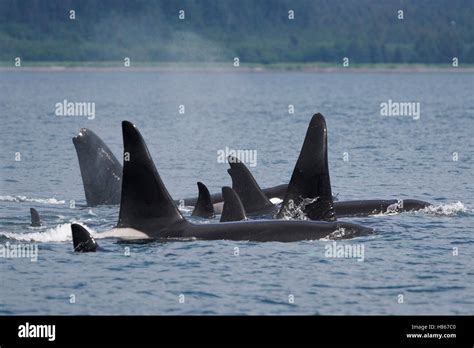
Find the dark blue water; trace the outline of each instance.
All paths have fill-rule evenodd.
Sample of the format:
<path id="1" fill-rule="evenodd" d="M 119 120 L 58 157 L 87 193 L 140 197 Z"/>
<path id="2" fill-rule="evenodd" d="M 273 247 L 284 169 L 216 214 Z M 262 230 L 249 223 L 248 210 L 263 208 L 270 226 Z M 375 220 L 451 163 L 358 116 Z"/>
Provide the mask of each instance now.
<path id="1" fill-rule="evenodd" d="M 0 182 L 0 245 L 34 243 L 40 249 L 37 263 L 27 258 L 0 258 L 0 314 L 474 314 L 474 236 L 473 231 L 474 187 L 473 183 L 474 75 L 445 73 L 274 73 L 16 72 L 2 72 L 0 78 L 1 149 Z M 353 258 L 329 258 L 325 253 L 329 241 L 287 243 L 258 243 L 219 241 L 199 241 L 132 244 L 110 239 L 98 239 L 105 252 L 73 254 L 69 224 L 76 220 L 98 234 L 115 226 L 119 207 L 86 208 L 77 159 L 71 139 L 84 126 L 97 132 L 121 159 L 121 121 L 126 119 L 138 124 L 165 183 L 175 199 L 196 194 L 196 181 L 203 181 L 214 193 L 230 183 L 226 170 L 229 165 L 217 162 L 217 151 L 225 148 L 257 150 L 257 166 L 251 169 L 262 187 L 288 182 L 312 113 L 320 112 L 326 115 L 329 135 L 329 158 L 333 190 L 341 199 L 414 198 L 432 202 L 436 206 L 421 212 L 348 219 L 377 229 L 374 235 L 337 243 L 364 246 L 364 261 Z M 96 118 L 55 116 L 55 104 L 64 100 L 96 103 Z M 420 102 L 420 118 L 380 116 L 380 103 L 389 101 Z M 46 226 L 39 228 L 29 228 L 29 207 L 38 209 Z M 288 114 L 288 104 L 294 105 L 295 114 Z M 179 105 L 185 105 L 185 114 L 179 114 Z M 70 209 L 70 200 L 76 201 L 76 208 Z M 21 153 L 21 161 L 15 161 L 16 152 Z"/>

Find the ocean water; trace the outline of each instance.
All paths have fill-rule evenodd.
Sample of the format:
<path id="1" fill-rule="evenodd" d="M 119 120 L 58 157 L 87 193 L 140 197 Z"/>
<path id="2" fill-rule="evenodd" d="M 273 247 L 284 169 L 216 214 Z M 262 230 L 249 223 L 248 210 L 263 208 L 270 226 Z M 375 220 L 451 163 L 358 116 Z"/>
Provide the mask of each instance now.
<path id="1" fill-rule="evenodd" d="M 38 246 L 38 259 L 0 257 L 0 315 L 40 314 L 324 314 L 474 314 L 474 163 L 474 74 L 447 73 L 351 73 L 146 72 L 62 71 L 52 72 L 2 71 L 0 77 L 0 246 L 25 244 Z M 375 228 L 375 235 L 336 242 L 338 246 L 363 247 L 363 258 L 331 258 L 325 253 L 333 241 L 321 240 L 292 243 L 260 243 L 221 241 L 188 241 L 133 243 L 100 238 L 100 233 L 116 225 L 118 206 L 87 207 L 72 137 L 83 127 L 90 128 L 103 138 L 118 158 L 122 158 L 121 120 L 131 120 L 140 128 L 165 184 L 175 199 L 197 194 L 196 181 L 203 181 L 213 193 L 231 183 L 226 171 L 228 164 L 218 162 L 217 152 L 227 148 L 257 150 L 257 166 L 250 168 L 262 188 L 288 182 L 312 113 L 322 112 L 327 118 L 330 168 L 333 191 L 339 199 L 412 198 L 432 202 L 435 206 L 420 212 L 346 219 Z M 97 234 L 103 252 L 83 254 L 72 253 L 70 222 L 79 222 Z M 55 116 L 55 104 L 64 100 L 75 102 L 95 102 L 95 118 Z M 420 102 L 420 117 L 380 116 L 381 102 Z M 37 208 L 45 225 L 39 228 L 29 227 L 29 207 Z M 294 114 L 288 112 L 289 104 L 294 106 Z M 184 105 L 185 113 L 179 114 L 179 106 Z"/>

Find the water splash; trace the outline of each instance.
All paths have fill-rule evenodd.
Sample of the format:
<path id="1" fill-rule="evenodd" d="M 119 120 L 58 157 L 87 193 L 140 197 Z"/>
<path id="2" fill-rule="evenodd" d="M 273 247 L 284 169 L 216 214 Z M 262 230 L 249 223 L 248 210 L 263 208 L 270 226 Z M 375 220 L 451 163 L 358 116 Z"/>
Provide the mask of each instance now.
<path id="1" fill-rule="evenodd" d="M 429 215 L 446 216 L 456 216 L 462 213 L 470 212 L 469 211 L 462 202 L 458 201 L 458 202 L 444 204 L 434 205 L 429 206 L 419 211 L 414 213 L 424 213 Z"/>
<path id="2" fill-rule="evenodd" d="M 403 210 L 403 200 L 397 199 L 397 202 L 392 204 L 388 206 L 386 212 L 383 214 L 385 215 L 389 215 L 396 214 Z"/>
<path id="3" fill-rule="evenodd" d="M 350 233 L 343 227 L 338 227 L 335 231 L 331 232 L 328 236 L 325 237 L 320 239 L 322 241 L 328 241 L 338 239 L 342 239 L 347 235 Z"/>
<path id="4" fill-rule="evenodd" d="M 0 236 L 3 236 L 7 238 L 16 240 L 20 241 L 41 242 L 64 242 L 72 240 L 71 227 L 71 223 L 65 223 L 57 226 L 53 228 L 47 229 L 46 231 L 36 232 L 20 233 L 6 232 L 0 232 Z"/>
<path id="5" fill-rule="evenodd" d="M 45 199 L 39 198 L 34 198 L 18 195 L 10 196 L 12 195 L 7 195 L 5 196 L 0 196 L 0 202 L 30 202 L 34 203 L 51 204 L 65 204 L 65 200 L 58 200 L 55 198 L 49 198 Z"/>
<path id="6" fill-rule="evenodd" d="M 290 200 L 287 206 L 284 207 L 282 212 L 283 214 L 282 220 L 287 220 L 309 220 L 308 219 L 304 211 L 307 205 L 314 203 L 319 197 L 315 197 L 317 198 L 306 198 L 302 199 L 300 203 L 296 205 L 295 205 L 293 200 Z"/>

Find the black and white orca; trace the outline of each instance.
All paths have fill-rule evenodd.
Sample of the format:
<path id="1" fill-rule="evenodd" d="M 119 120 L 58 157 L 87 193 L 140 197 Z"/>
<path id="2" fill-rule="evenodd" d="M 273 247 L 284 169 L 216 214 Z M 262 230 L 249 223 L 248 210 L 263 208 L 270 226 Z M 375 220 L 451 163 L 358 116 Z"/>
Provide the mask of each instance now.
<path id="1" fill-rule="evenodd" d="M 420 210 L 432 205 L 428 202 L 411 199 L 402 200 L 392 199 L 385 200 L 381 199 L 342 201 L 336 201 L 330 199 L 331 191 L 327 151 L 327 131 L 323 115 L 317 113 L 312 119 L 307 131 L 306 136 L 283 201 L 281 208 L 272 203 L 260 188 L 257 182 L 247 167 L 235 157 L 229 158 L 230 169 L 228 171 L 232 180 L 232 187 L 240 197 L 248 217 L 255 215 L 259 216 L 263 215 L 276 216 L 277 218 L 296 217 L 301 214 L 312 220 L 323 220 L 330 221 L 336 217 L 351 217 L 366 216 L 384 213 L 393 213 Z M 317 205 L 325 205 L 327 209 L 322 209 Z M 314 173 L 322 173 L 316 177 Z M 321 217 L 320 213 L 326 214 Z"/>
<path id="2" fill-rule="evenodd" d="M 121 198 L 119 220 L 116 228 L 106 233 L 107 236 L 123 238 L 225 240 L 271 242 L 291 242 L 305 240 L 315 240 L 323 238 L 349 238 L 366 235 L 374 233 L 373 229 L 352 223 L 336 221 L 333 217 L 331 222 L 321 221 L 291 221 L 273 220 L 237 221 L 217 223 L 195 224 L 186 220 L 180 212 L 161 179 L 142 136 L 136 127 L 128 121 L 124 121 L 122 125 L 124 148 L 124 162 L 122 178 Z M 96 245 L 90 246 L 91 239 L 96 244 L 91 235 L 81 226 L 73 223 L 72 227 L 74 251 L 90 251 L 87 249 L 96 249 Z M 332 207 L 332 197 L 329 193 L 328 202 L 312 205 L 312 213 L 316 216 L 335 216 L 330 211 Z M 312 168 L 305 178 L 326 185 L 330 183 L 321 177 L 326 175 L 327 168 L 319 167 L 320 171 Z M 325 128 L 324 118 L 313 117 L 312 124 L 320 130 Z M 330 191 L 330 188 L 315 189 L 315 194 Z M 320 151 L 327 151 L 327 148 L 321 147 Z"/>

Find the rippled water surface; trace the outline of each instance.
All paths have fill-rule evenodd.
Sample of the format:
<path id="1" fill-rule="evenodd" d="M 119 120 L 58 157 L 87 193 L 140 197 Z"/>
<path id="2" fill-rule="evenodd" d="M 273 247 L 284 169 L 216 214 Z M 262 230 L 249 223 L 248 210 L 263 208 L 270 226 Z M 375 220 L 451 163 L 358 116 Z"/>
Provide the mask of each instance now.
<path id="1" fill-rule="evenodd" d="M 39 249 L 37 263 L 24 258 L 1 258 L 0 314 L 443 314 L 474 314 L 474 211 L 474 136 L 474 75 L 445 73 L 238 73 L 64 72 L 0 72 L 1 149 L 0 156 L 0 246 L 35 242 Z M 376 229 L 375 235 L 336 243 L 364 246 L 364 259 L 326 257 L 327 240 L 292 243 L 261 243 L 213 241 L 126 243 L 111 239 L 98 239 L 104 252 L 73 254 L 69 223 L 77 220 L 99 235 L 117 222 L 118 206 L 86 207 L 78 163 L 71 139 L 84 126 L 96 131 L 121 159 L 121 121 L 126 119 L 138 124 L 163 179 L 174 199 L 196 194 L 196 181 L 204 181 L 213 193 L 230 184 L 226 164 L 217 162 L 218 149 L 257 149 L 257 167 L 250 168 L 262 187 L 288 182 L 312 113 L 322 112 L 327 118 L 332 189 L 339 199 L 412 198 L 434 202 L 435 207 L 422 212 L 349 219 Z M 96 118 L 54 116 L 55 104 L 64 100 L 96 102 Z M 420 102 L 421 118 L 380 116 L 380 103 L 389 101 Z M 37 208 L 46 226 L 38 228 L 29 227 L 29 207 Z M 288 105 L 294 105 L 295 114 L 288 114 Z M 185 105 L 185 114 L 179 114 L 179 105 Z M 71 199 L 77 203 L 74 209 L 69 208 Z M 18 152 L 22 160 L 14 161 Z"/>

